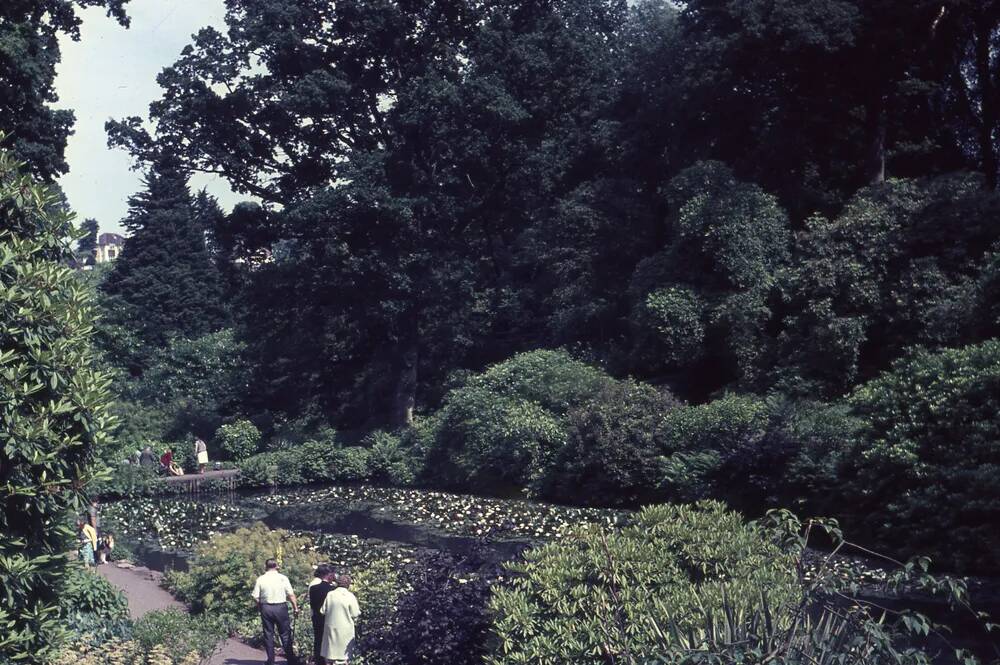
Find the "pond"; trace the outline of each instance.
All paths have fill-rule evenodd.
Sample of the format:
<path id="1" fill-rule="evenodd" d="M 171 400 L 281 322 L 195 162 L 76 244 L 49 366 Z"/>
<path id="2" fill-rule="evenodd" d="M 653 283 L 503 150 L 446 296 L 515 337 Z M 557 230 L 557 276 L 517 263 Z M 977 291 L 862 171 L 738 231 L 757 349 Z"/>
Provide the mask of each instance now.
<path id="1" fill-rule="evenodd" d="M 621 511 L 573 508 L 516 499 L 499 499 L 432 491 L 361 486 L 334 486 L 296 489 L 274 493 L 256 491 L 185 498 L 137 498 L 107 504 L 101 509 L 105 525 L 131 541 L 141 543 L 140 553 L 143 562 L 154 568 L 185 568 L 184 559 L 199 544 L 218 534 L 259 520 L 269 526 L 309 535 L 323 552 L 342 565 L 362 565 L 375 558 L 389 558 L 404 565 L 415 559 L 419 551 L 443 551 L 463 558 L 475 552 L 482 561 L 496 563 L 511 559 L 534 543 L 565 537 L 571 525 L 583 523 L 603 524 L 610 527 L 626 522 L 629 513 Z"/>

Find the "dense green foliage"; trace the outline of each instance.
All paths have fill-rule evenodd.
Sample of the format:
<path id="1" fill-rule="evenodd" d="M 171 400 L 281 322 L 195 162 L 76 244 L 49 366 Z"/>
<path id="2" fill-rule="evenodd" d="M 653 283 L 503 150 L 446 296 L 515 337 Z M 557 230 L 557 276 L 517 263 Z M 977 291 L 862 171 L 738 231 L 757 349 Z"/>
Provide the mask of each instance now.
<path id="1" fill-rule="evenodd" d="M 753 516 L 780 505 L 865 520 L 887 549 L 926 550 L 940 522 L 921 521 L 903 498 L 946 490 L 957 501 L 975 491 L 925 477 L 922 466 L 866 479 L 853 457 L 881 447 L 883 423 L 851 394 L 921 346 L 932 352 L 976 347 L 1000 335 L 999 103 L 997 93 L 1000 14 L 997 3 L 816 1 L 790 3 L 642 0 L 369 3 L 359 1 L 241 0 L 228 3 L 225 28 L 205 28 L 158 79 L 164 92 L 148 116 L 109 122 L 109 137 L 145 166 L 148 188 L 133 200 L 126 254 L 103 284 L 102 345 L 118 374 L 121 449 L 107 451 L 109 461 L 147 443 L 187 455 L 192 439 L 248 422 L 261 433 L 260 442 L 219 450 L 239 460 L 248 485 L 357 481 L 500 492 L 518 490 L 572 504 L 611 505 L 717 498 Z M 219 172 L 236 191 L 257 198 L 224 214 L 207 195 L 190 196 L 186 178 L 195 171 Z M 931 418 L 906 440 L 915 449 L 990 422 L 970 404 L 955 421 Z M 993 567 L 973 535 L 955 541 L 952 565 Z M 962 529 L 981 529 L 997 494 L 991 485 L 976 485 L 982 511 L 961 517 Z M 983 470 L 999 462 L 986 453 L 973 457 Z"/>
<path id="2" fill-rule="evenodd" d="M 216 618 L 200 616 L 193 616 L 182 610 L 176 609 L 169 609 L 149 612 L 135 622 L 132 632 L 132 639 L 144 653 L 150 653 L 159 646 L 174 663 L 180 663 L 192 652 L 197 653 L 202 659 L 206 659 L 214 653 L 218 644 L 227 634 Z"/>
<path id="3" fill-rule="evenodd" d="M 122 222 L 132 232 L 121 255 L 101 287 L 109 301 L 105 307 L 114 317 L 113 322 L 137 336 L 144 349 L 161 347 L 174 336 L 192 338 L 219 330 L 225 320 L 221 278 L 207 250 L 205 238 L 208 219 L 217 208 L 213 201 L 193 198 L 188 191 L 187 178 L 175 164 L 163 159 L 146 178 L 146 190 L 132 197 L 128 217 Z M 138 357 L 126 359 L 142 369 L 146 364 L 141 349 Z"/>
<path id="4" fill-rule="evenodd" d="M 76 265 L 89 266 L 95 265 L 95 253 L 98 247 L 99 227 L 97 220 L 93 219 L 85 219 L 80 226 L 81 231 L 84 235 L 78 240 L 76 250 Z"/>
<path id="5" fill-rule="evenodd" d="M 1000 539 L 993 525 L 1000 516 L 1000 489 L 997 485 L 1000 438 L 1000 342 L 994 340 L 983 344 L 939 352 L 918 351 L 894 364 L 892 371 L 860 387 L 850 398 L 856 410 L 865 416 L 868 431 L 855 462 L 858 475 L 851 488 L 860 495 L 854 520 L 879 540 L 912 553 L 923 551 L 949 566 L 965 570 L 996 570 L 1000 563 Z"/>
<path id="6" fill-rule="evenodd" d="M 311 579 L 314 566 L 318 563 L 318 555 L 309 548 L 307 539 L 296 537 L 284 531 L 273 531 L 258 523 L 248 528 L 240 528 L 230 533 L 219 535 L 195 548 L 195 557 L 188 572 L 171 572 L 166 578 L 167 587 L 196 612 L 208 612 L 212 617 L 223 618 L 232 623 L 246 622 L 256 617 L 256 610 L 248 599 L 248 589 L 252 589 L 255 579 L 264 572 L 264 564 L 268 558 L 277 558 L 284 574 L 292 580 L 297 594 L 302 595 L 304 585 Z"/>
<path id="7" fill-rule="evenodd" d="M 494 587 L 492 599 L 494 644 L 486 662 L 555 664 L 564 662 L 643 664 L 775 663 L 781 665 L 836 663 L 844 665 L 930 665 L 940 654 L 925 641 L 929 631 L 943 629 L 918 612 L 891 612 L 879 602 L 857 597 L 858 576 L 837 566 L 834 555 L 819 555 L 810 549 L 814 534 L 833 541 L 837 551 L 849 551 L 855 544 L 845 541 L 835 521 L 813 520 L 803 523 L 788 511 L 772 511 L 760 522 L 747 523 L 717 502 L 703 502 L 690 506 L 650 506 L 639 512 L 631 525 L 616 531 L 593 526 L 577 530 L 573 539 L 547 544 L 526 553 L 523 563 L 507 564 L 513 575 L 506 584 Z M 946 597 L 951 605 L 974 617 L 964 582 L 928 575 L 925 558 L 880 571 L 881 580 L 867 585 L 886 595 L 907 587 Z M 978 663 L 966 650 L 951 651 L 958 662 Z"/>
<path id="8" fill-rule="evenodd" d="M 40 663 L 59 648 L 62 626 L 57 614 L 61 582 L 67 574 L 65 554 L 73 532 L 67 525 L 71 511 L 84 505 L 84 493 L 93 477 L 92 463 L 99 448 L 108 444 L 110 428 L 108 377 L 96 368 L 96 355 L 91 347 L 92 327 L 91 295 L 64 264 L 71 255 L 72 218 L 58 210 L 56 194 L 35 184 L 9 152 L 0 149 L 0 397 L 0 588 L 4 602 L 0 603 L 0 661 Z"/>
<path id="9" fill-rule="evenodd" d="M 378 662 L 388 665 L 416 665 L 420 663 L 437 662 L 458 665 L 479 665 L 489 648 L 490 611 L 489 606 L 491 586 L 495 581 L 495 575 L 489 576 L 481 569 L 470 572 L 468 562 L 459 561 L 448 555 L 440 554 L 423 561 L 415 573 L 407 578 L 408 592 L 399 598 L 393 610 L 383 649 Z"/>
<path id="10" fill-rule="evenodd" d="M 703 616 L 721 612 L 726 601 L 740 613 L 764 597 L 771 606 L 780 606 L 795 594 L 796 581 L 791 560 L 760 529 L 744 524 L 742 518 L 714 502 L 690 507 L 662 506 L 646 508 L 637 515 L 634 524 L 616 532 L 596 527 L 582 528 L 573 541 L 547 544 L 526 554 L 524 564 L 510 564 L 513 576 L 508 586 L 495 589 L 492 605 L 499 646 L 490 663 L 599 663 L 611 659 L 637 663 L 652 655 L 663 640 L 655 627 L 674 623 L 682 634 L 694 629 Z"/>
<path id="11" fill-rule="evenodd" d="M 66 628 L 77 637 L 81 637 L 98 644 L 114 638 L 125 636 L 131 627 L 127 602 L 122 592 L 102 577 L 76 567 L 72 567 L 62 584 L 60 591 L 60 616 Z"/>
<path id="12" fill-rule="evenodd" d="M 222 425 L 216 433 L 215 441 L 229 458 L 238 461 L 243 461 L 257 452 L 260 442 L 260 432 L 252 423 L 246 420 L 238 420 L 232 423 Z"/>
<path id="13" fill-rule="evenodd" d="M 471 377 L 446 395 L 441 408 L 425 437 L 432 437 L 426 449 L 426 470 L 428 477 L 445 484 L 476 485 L 482 486 L 505 481 L 520 487 L 537 486 L 548 473 L 557 454 L 566 443 L 568 413 L 606 384 L 614 382 L 606 374 L 574 359 L 563 351 L 537 351 L 521 354 Z"/>
<path id="14" fill-rule="evenodd" d="M 568 414 L 566 445 L 557 454 L 541 483 L 541 494 L 551 498 L 591 505 L 634 505 L 657 494 L 662 475 L 659 460 L 662 450 L 657 435 L 662 419 L 678 405 L 671 396 L 651 386 L 630 380 L 607 386 Z M 586 487 L 587 496 L 580 496 L 580 489 Z"/>

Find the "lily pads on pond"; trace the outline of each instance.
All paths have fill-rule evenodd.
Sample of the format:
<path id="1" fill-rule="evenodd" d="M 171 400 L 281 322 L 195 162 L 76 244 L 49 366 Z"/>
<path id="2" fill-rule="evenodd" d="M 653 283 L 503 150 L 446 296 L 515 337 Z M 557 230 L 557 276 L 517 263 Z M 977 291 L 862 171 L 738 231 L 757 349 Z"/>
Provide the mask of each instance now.
<path id="1" fill-rule="evenodd" d="M 150 541 L 162 549 L 188 551 L 199 543 L 208 541 L 215 534 L 230 530 L 237 525 L 248 521 L 253 516 L 245 509 L 235 505 L 179 499 L 137 498 L 105 504 L 102 509 L 104 528 L 136 541 Z"/>
<path id="2" fill-rule="evenodd" d="M 568 507 L 522 500 L 498 499 L 433 491 L 365 486 L 335 486 L 321 489 L 305 489 L 257 497 L 254 501 L 273 507 L 312 505 L 321 504 L 331 510 L 355 510 L 362 506 L 375 514 L 404 523 L 429 527 L 448 534 L 490 539 L 518 538 L 536 540 L 558 539 L 564 537 L 573 526 L 585 523 L 595 523 L 617 526 L 627 521 L 629 513 L 625 511 Z"/>

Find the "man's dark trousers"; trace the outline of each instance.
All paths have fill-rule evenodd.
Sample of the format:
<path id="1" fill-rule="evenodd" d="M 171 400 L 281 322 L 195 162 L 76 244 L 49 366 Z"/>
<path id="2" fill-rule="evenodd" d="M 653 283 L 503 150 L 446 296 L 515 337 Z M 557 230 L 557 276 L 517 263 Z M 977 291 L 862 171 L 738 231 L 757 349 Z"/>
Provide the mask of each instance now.
<path id="1" fill-rule="evenodd" d="M 288 663 L 295 663 L 291 632 L 291 621 L 286 602 L 278 604 L 261 604 L 261 612 L 264 634 L 264 640 L 268 665 L 275 665 L 274 633 L 277 631 Z"/>
<path id="2" fill-rule="evenodd" d="M 324 629 L 325 627 L 325 618 L 320 614 L 318 618 L 314 615 L 312 618 L 312 622 L 314 634 L 314 651 L 315 661 L 317 665 L 324 665 L 325 661 L 321 655 L 321 649 Z"/>

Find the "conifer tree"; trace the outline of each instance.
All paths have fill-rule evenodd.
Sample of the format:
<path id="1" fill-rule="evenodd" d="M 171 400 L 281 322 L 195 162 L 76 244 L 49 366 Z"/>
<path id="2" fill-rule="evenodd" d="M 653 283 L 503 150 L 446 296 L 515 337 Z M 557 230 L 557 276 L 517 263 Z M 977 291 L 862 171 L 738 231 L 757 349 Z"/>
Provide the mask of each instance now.
<path id="1" fill-rule="evenodd" d="M 226 320 L 220 275 L 207 247 L 205 221 L 188 189 L 187 176 L 173 161 L 163 159 L 154 164 L 146 179 L 146 189 L 130 199 L 130 210 L 123 223 L 131 233 L 115 266 L 102 288 L 111 299 L 109 310 L 112 322 L 133 331 L 144 344 L 159 347 L 165 345 L 170 338 L 178 336 L 192 338 L 220 329 Z"/>
<path id="2" fill-rule="evenodd" d="M 78 264 L 83 265 L 93 265 L 95 261 L 95 254 L 98 244 L 99 226 L 97 220 L 93 219 L 86 219 L 81 225 L 81 230 L 84 234 L 77 243 L 77 251 L 76 259 Z"/>

